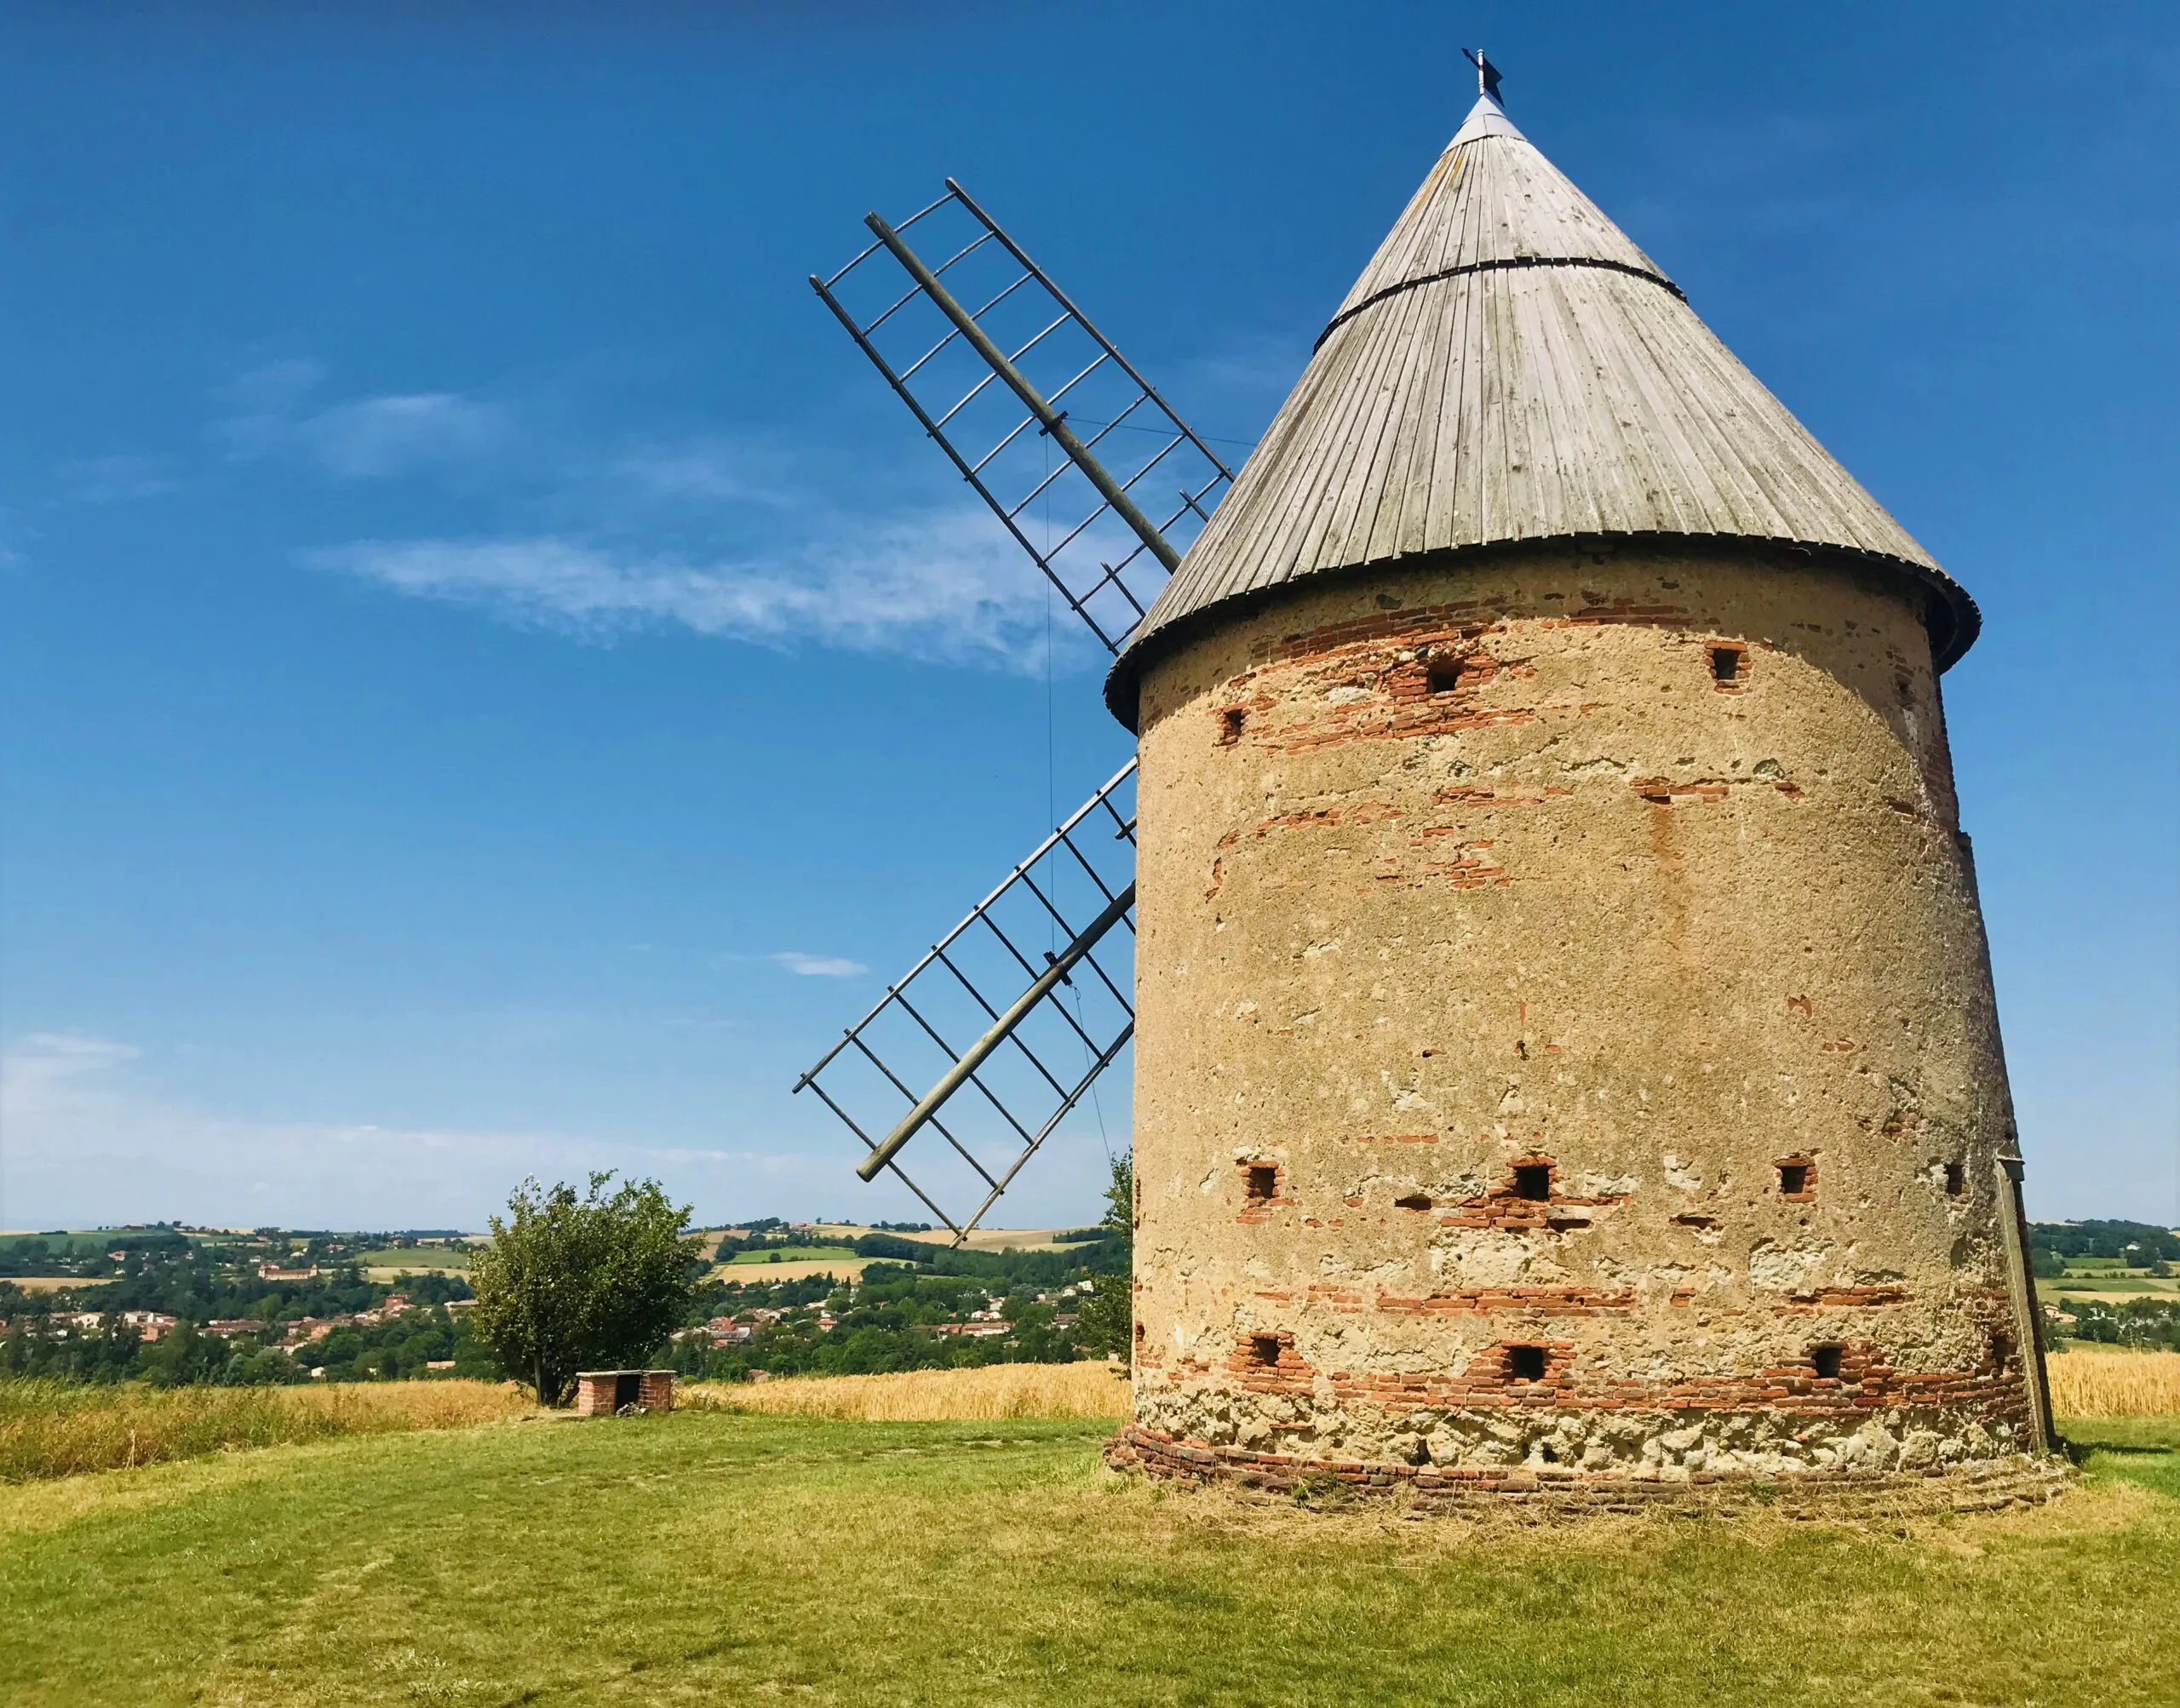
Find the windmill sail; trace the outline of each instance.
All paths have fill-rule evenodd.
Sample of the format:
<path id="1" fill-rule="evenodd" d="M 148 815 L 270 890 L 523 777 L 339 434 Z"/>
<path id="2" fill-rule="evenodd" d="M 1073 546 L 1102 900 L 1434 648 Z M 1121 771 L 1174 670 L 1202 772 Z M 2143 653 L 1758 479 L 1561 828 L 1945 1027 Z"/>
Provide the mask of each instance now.
<path id="1" fill-rule="evenodd" d="M 951 178 L 945 196 L 897 225 L 868 215 L 875 241 L 830 277 L 811 276 L 812 285 L 960 473 L 1109 651 L 1117 652 L 1231 481 L 1232 473 L 1034 261 Z"/>
<path id="2" fill-rule="evenodd" d="M 891 1169 L 958 1238 L 965 1238 L 1048 1137 L 1086 1098 L 1133 1036 L 1133 759 L 921 959 L 795 1086 L 814 1092 L 870 1149 L 863 1178 Z M 916 1179 L 902 1168 L 898 1154 L 919 1132 L 943 1140 Z M 942 1208 L 960 1194 L 976 1201 L 972 1212 Z"/>
<path id="3" fill-rule="evenodd" d="M 868 215 L 875 241 L 836 272 L 810 283 L 950 461 L 1109 652 L 1120 651 L 1233 480 L 1232 473 L 1026 253 L 950 178 L 945 196 L 897 225 Z M 926 955 L 795 1086 L 813 1091 L 869 1148 L 861 1177 L 892 1171 L 962 1240 L 1046 1140 L 1087 1098 L 1102 1122 L 1094 1084 L 1133 1038 L 1133 760 L 1129 761 Z M 921 1182 L 903 1170 L 898 1155 L 921 1133 L 944 1142 L 919 1148 Z M 974 1201 L 974 1209 L 949 1213 L 941 1201 Z"/>

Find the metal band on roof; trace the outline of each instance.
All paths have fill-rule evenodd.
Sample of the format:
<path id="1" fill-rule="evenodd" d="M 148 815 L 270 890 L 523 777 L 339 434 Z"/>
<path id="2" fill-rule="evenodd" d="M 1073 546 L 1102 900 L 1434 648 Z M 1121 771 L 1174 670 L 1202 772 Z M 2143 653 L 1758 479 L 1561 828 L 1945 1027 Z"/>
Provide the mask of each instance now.
<path id="1" fill-rule="evenodd" d="M 1340 325 L 1373 306 L 1411 289 L 1471 274 L 1493 271 L 1537 267 L 1585 267 L 1612 271 L 1657 284 L 1684 304 L 1686 295 L 1670 279 L 1658 272 L 1608 258 L 1592 256 L 1517 256 L 1485 260 L 1452 267 L 1384 287 L 1334 316 L 1312 345 L 1313 354 Z"/>

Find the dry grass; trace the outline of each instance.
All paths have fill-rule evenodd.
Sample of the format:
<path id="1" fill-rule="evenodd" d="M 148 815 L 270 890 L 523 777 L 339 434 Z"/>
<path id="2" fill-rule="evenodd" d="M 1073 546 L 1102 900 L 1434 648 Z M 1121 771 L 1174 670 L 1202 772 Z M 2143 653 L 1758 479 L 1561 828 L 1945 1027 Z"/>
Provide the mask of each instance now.
<path id="1" fill-rule="evenodd" d="M 873 1259 L 848 1258 L 844 1258 L 759 1264 L 729 1264 L 713 1267 L 707 1280 L 743 1285 L 772 1285 L 821 1276 L 840 1281 L 858 1280 Z"/>
<path id="2" fill-rule="evenodd" d="M 72 1476 L 234 1450 L 352 1435 L 461 1427 L 523 1414 L 531 1408 L 520 1393 L 508 1385 L 455 1380 L 284 1388 L 185 1388 L 161 1390 L 133 1384 L 104 1387 L 37 1380 L 0 1380 L 0 1483 Z"/>
<path id="3" fill-rule="evenodd" d="M 8 1283 L 29 1294 L 57 1293 L 80 1289 L 89 1289 L 112 1285 L 116 1277 L 29 1276 L 4 1277 Z"/>
<path id="4" fill-rule="evenodd" d="M 2069 1351 L 2047 1358 L 2054 1413 L 2061 1418 L 2103 1419 L 2180 1414 L 2180 1352 Z"/>
<path id="5" fill-rule="evenodd" d="M 761 1384 L 697 1384 L 682 1390 L 692 1403 L 748 1413 L 807 1414 L 843 1421 L 924 1422 L 1040 1419 L 1063 1419 L 1119 1417 L 1127 1411 L 1128 1393 L 1124 1367 L 1084 1361 L 1069 1364 L 1003 1364 L 969 1369 L 917 1371 L 881 1375 L 786 1378 Z"/>

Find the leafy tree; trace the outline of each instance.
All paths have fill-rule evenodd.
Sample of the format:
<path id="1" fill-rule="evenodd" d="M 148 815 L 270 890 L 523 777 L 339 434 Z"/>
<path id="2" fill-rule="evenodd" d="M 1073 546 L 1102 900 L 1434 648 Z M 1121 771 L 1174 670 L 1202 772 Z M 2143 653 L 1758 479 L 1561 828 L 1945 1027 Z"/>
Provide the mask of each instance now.
<path id="1" fill-rule="evenodd" d="M 490 1218 L 491 1242 L 473 1257 L 468 1275 L 477 1303 L 470 1316 L 470 1333 L 494 1350 L 505 1368 L 527 1375 L 541 1404 L 563 1404 L 579 1368 L 634 1365 L 651 1356 L 680 1321 L 702 1264 L 699 1241 L 689 1232 L 690 1206 L 673 1206 L 656 1181 L 626 1182 L 608 1195 L 611 1172 L 592 1172 L 585 1196 L 562 1183 L 548 1190 L 527 1178 L 509 1199 L 509 1218 Z"/>
<path id="2" fill-rule="evenodd" d="M 1077 1328 L 1082 1348 L 1091 1354 L 1129 1356 L 1133 1329 L 1132 1259 L 1116 1274 L 1102 1274 L 1093 1277 L 1093 1291 L 1081 1307 Z M 1122 1251 L 1131 1251 L 1135 1198 L 1131 1153 L 1124 1153 L 1112 1160 L 1102 1226 L 1123 1243 Z"/>

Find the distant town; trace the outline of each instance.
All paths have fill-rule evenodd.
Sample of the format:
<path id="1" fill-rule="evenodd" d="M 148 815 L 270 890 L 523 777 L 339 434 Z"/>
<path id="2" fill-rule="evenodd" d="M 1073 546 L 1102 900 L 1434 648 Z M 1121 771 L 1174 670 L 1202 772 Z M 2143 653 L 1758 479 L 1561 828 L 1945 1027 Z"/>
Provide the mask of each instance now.
<path id="1" fill-rule="evenodd" d="M 237 1385 L 445 1378 L 499 1379 L 507 1374 L 491 1350 L 468 1332 L 470 1258 L 488 1236 L 443 1229 L 376 1232 L 158 1225 L 0 1233 L 0 1373 L 89 1380 Z M 925 1225 L 823 1224 L 767 1219 L 702 1231 L 691 1261 L 692 1304 L 672 1340 L 671 1365 L 687 1377 L 727 1382 L 1102 1357 L 1122 1350 L 1110 1332 L 1083 1319 L 1095 1275 L 1125 1272 L 1126 1244 L 1104 1228 L 990 1231 L 960 1248 Z"/>

